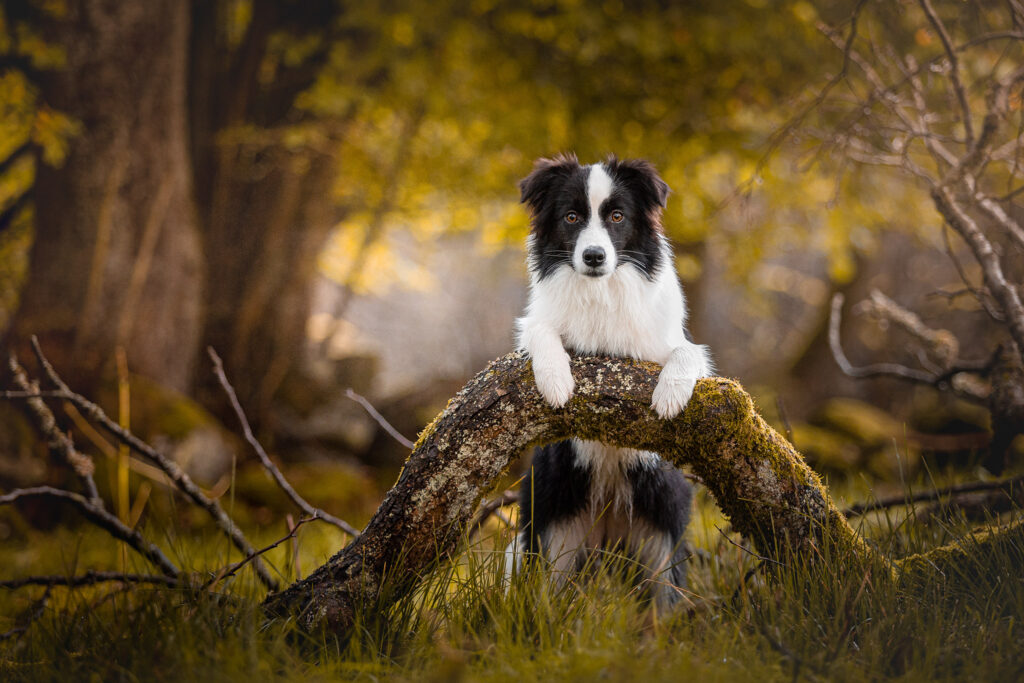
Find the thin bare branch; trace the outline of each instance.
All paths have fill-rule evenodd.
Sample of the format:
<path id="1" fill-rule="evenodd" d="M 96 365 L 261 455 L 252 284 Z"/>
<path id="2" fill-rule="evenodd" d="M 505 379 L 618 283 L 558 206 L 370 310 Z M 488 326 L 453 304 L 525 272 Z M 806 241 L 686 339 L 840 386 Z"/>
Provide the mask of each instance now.
<path id="1" fill-rule="evenodd" d="M 950 63 L 950 80 L 960 108 L 960 117 L 963 125 L 968 146 L 972 146 L 974 142 L 974 133 L 971 112 L 964 87 L 960 77 L 960 69 L 958 56 L 946 27 L 938 16 L 929 0 L 918 0 L 921 6 L 930 22 L 938 34 Z"/>
<path id="2" fill-rule="evenodd" d="M 43 576 L 29 576 L 24 578 L 4 580 L 0 581 L 0 588 L 11 589 L 16 589 L 27 586 L 62 586 L 74 588 L 102 583 L 151 584 L 170 586 L 179 586 L 179 580 L 168 576 L 156 575 L 135 574 L 106 571 L 89 571 L 84 574 L 76 576 L 55 575 Z"/>
<path id="3" fill-rule="evenodd" d="M 506 490 L 499 495 L 481 502 L 476 516 L 469 526 L 469 534 L 471 537 L 478 533 L 489 518 L 497 514 L 503 506 L 509 505 L 518 501 L 518 494 L 513 490 Z"/>
<path id="4" fill-rule="evenodd" d="M 981 210 L 1004 229 L 1009 236 L 1020 248 L 1024 249 L 1024 228 L 1015 220 L 993 199 L 984 195 L 978 194 L 975 198 Z"/>
<path id="5" fill-rule="evenodd" d="M 844 297 L 841 293 L 837 293 L 832 297 L 829 325 L 829 342 L 832 355 L 845 374 L 855 378 L 889 377 L 933 386 L 942 389 L 950 389 L 965 399 L 977 402 L 984 402 L 988 395 L 987 388 L 979 381 L 967 381 L 970 376 L 962 373 L 991 369 L 995 356 L 979 367 L 979 361 L 966 361 L 954 360 L 939 373 L 927 372 L 892 363 L 882 363 L 859 367 L 852 365 L 842 349 L 840 336 L 841 314 Z"/>
<path id="6" fill-rule="evenodd" d="M 944 329 L 933 329 L 924 324 L 920 317 L 900 305 L 875 288 L 869 295 L 869 299 L 859 304 L 858 308 L 884 320 L 894 323 L 922 342 L 927 349 L 938 359 L 942 371 L 953 366 L 959 356 L 959 341 L 952 333 Z"/>
<path id="7" fill-rule="evenodd" d="M 200 587 L 200 590 L 208 590 L 224 579 L 233 576 L 247 564 L 255 560 L 260 556 L 279 546 L 283 543 L 295 537 L 300 527 L 307 523 L 321 518 L 316 515 L 302 518 L 290 526 L 288 533 L 284 536 L 235 563 L 218 571 L 214 576 Z"/>
<path id="8" fill-rule="evenodd" d="M 763 563 L 767 563 L 769 562 L 784 567 L 788 566 L 778 560 L 761 555 L 732 540 L 719 526 L 715 525 L 716 529 L 723 538 L 729 543 Z"/>
<path id="9" fill-rule="evenodd" d="M 951 244 L 948 233 L 947 225 L 944 222 L 942 232 L 943 239 L 947 254 L 954 266 L 961 280 L 967 289 L 975 298 L 990 317 L 995 321 L 1001 323 L 1005 321 L 1005 317 L 999 311 L 994 308 L 994 304 L 991 300 L 991 294 L 983 287 L 979 288 L 974 286 L 970 281 L 962 264 Z"/>
<path id="10" fill-rule="evenodd" d="M 235 523 L 224 511 L 218 502 L 206 496 L 190 477 L 178 464 L 109 418 L 98 405 L 73 391 L 64 383 L 43 354 L 37 340 L 33 335 L 32 344 L 41 365 L 51 380 L 63 393 L 62 398 L 72 403 L 85 415 L 97 423 L 113 436 L 164 472 L 179 490 L 196 505 L 206 511 L 244 556 L 250 556 L 255 550 Z M 262 583 L 271 590 L 277 590 L 278 583 L 269 573 L 263 563 L 256 559 L 252 564 Z"/>
<path id="11" fill-rule="evenodd" d="M 862 515 L 866 513 L 889 508 L 910 505 L 921 502 L 933 502 L 947 497 L 983 491 L 1003 491 L 1010 494 L 1024 487 L 1024 475 L 993 482 L 976 482 L 956 485 L 940 489 L 858 503 L 846 509 L 844 513 L 848 518 Z"/>
<path id="12" fill-rule="evenodd" d="M 359 531 L 343 520 L 312 506 L 296 492 L 266 452 L 253 433 L 250 424 L 233 387 L 226 376 L 221 358 L 212 347 L 208 347 L 207 351 L 214 364 L 214 371 L 232 406 L 242 428 L 244 437 L 254 450 L 263 466 L 272 477 L 278 486 L 298 508 L 311 517 L 322 519 L 354 537 L 359 536 Z"/>
<path id="13" fill-rule="evenodd" d="M 350 388 L 346 389 L 346 397 L 360 404 L 375 421 L 391 436 L 400 444 L 404 447 L 410 449 L 414 448 L 414 443 L 405 437 L 384 418 L 367 399 Z"/>
<path id="14" fill-rule="evenodd" d="M 990 42 L 999 40 L 1024 41 L 1024 33 L 1012 31 L 1001 31 L 999 32 L 993 32 L 981 35 L 959 44 L 955 47 L 955 52 L 962 52 L 972 47 Z"/>
<path id="15" fill-rule="evenodd" d="M 842 349 L 840 335 L 841 311 L 844 300 L 843 294 L 837 293 L 832 297 L 829 331 L 829 342 L 833 356 L 843 372 L 849 376 L 857 378 L 890 377 L 926 384 L 934 384 L 935 376 L 929 373 L 896 364 L 888 363 L 873 364 L 868 366 L 856 367 L 849 361 Z"/>
<path id="16" fill-rule="evenodd" d="M 22 399 L 45 398 L 51 398 L 64 399 L 66 395 L 65 392 L 58 390 L 6 390 L 0 393 L 0 398 L 5 399 Z"/>
<path id="17" fill-rule="evenodd" d="M 1024 192 L 1024 184 L 996 198 L 996 201 L 1003 202 L 1008 202 L 1013 199 L 1020 194 Z"/>
<path id="18" fill-rule="evenodd" d="M 40 430 L 46 438 L 50 453 L 70 468 L 78 477 L 88 499 L 93 505 L 102 508 L 103 504 L 98 492 L 93 476 L 95 468 L 92 459 L 77 450 L 70 436 L 61 431 L 54 415 L 42 398 L 30 397 L 26 402 L 36 420 Z M 9 358 L 9 366 L 15 383 L 27 394 L 38 393 L 39 388 L 36 382 L 29 379 L 24 369 L 13 354 Z"/>
<path id="19" fill-rule="evenodd" d="M 759 160 L 752 177 L 733 188 L 727 197 L 720 202 L 716 210 L 719 210 L 741 195 L 745 194 L 761 175 L 775 151 L 794 134 L 810 114 L 815 111 L 826 102 L 831 91 L 846 78 L 849 70 L 849 53 L 858 34 L 858 23 L 861 12 L 868 0 L 858 0 L 852 11 L 848 21 L 850 28 L 844 42 L 844 57 L 843 64 L 839 72 L 829 78 L 810 102 L 801 107 L 798 113 L 783 125 L 780 129 L 773 133 L 766 146 L 766 150 Z"/>
<path id="20" fill-rule="evenodd" d="M 937 167 L 940 171 L 944 168 L 955 166 L 958 161 L 957 157 L 951 152 L 940 137 L 931 134 L 928 123 L 930 114 L 925 98 L 924 87 L 920 78 L 920 70 L 915 59 L 912 55 L 906 55 L 906 67 L 898 61 L 896 62 L 906 81 L 910 83 L 912 95 L 918 115 L 918 134 L 927 133 L 919 136 L 926 148 L 935 161 Z M 906 147 L 909 151 L 910 144 L 909 140 Z"/>
<path id="21" fill-rule="evenodd" d="M 48 486 L 39 486 L 30 488 L 16 489 L 0 497 L 0 505 L 11 504 L 19 500 L 33 498 L 46 498 L 66 501 L 72 504 L 85 517 L 95 525 L 103 529 L 113 537 L 125 543 L 168 576 L 174 578 L 180 576 L 180 571 L 157 546 L 145 540 L 138 531 L 130 528 L 102 507 L 98 506 L 80 494 Z"/>
<path id="22" fill-rule="evenodd" d="M 973 179 L 972 174 L 976 173 L 978 169 L 988 163 L 996 135 L 1009 107 L 1009 93 L 1012 87 L 1024 78 L 1024 66 L 1020 66 L 1006 77 L 994 82 L 986 97 L 987 112 L 982 122 L 981 130 L 976 140 L 969 150 L 949 172 L 943 181 L 943 185 L 950 186 L 954 185 L 966 176 L 969 188 L 973 193 L 976 189 L 969 184 Z"/>
<path id="23" fill-rule="evenodd" d="M 933 188 L 931 195 L 936 207 L 952 228 L 964 238 L 981 267 L 986 286 L 1000 306 L 1001 312 L 1005 317 L 1008 330 L 1019 348 L 1024 354 L 1024 306 L 1021 302 L 1017 289 L 1006 280 L 1000 261 L 992 245 L 975 222 L 963 209 L 956 200 L 948 187 L 941 185 Z"/>
<path id="24" fill-rule="evenodd" d="M 51 591 L 51 587 L 48 585 L 42 596 L 31 605 L 27 610 L 17 617 L 16 622 L 18 625 L 11 629 L 0 634 L 0 642 L 20 635 L 26 632 L 36 620 L 40 618 L 44 612 L 50 596 Z"/>

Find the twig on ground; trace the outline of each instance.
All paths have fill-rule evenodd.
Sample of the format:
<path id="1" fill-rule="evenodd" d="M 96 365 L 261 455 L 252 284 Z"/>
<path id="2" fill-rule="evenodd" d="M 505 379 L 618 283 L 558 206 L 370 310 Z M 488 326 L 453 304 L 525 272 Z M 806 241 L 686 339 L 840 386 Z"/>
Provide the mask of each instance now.
<path id="1" fill-rule="evenodd" d="M 37 600 L 21 615 L 15 621 L 20 624 L 7 631 L 0 634 L 0 642 L 25 633 L 30 628 L 32 624 L 42 616 L 49 599 L 51 589 L 48 585 L 42 596 Z"/>
<path id="2" fill-rule="evenodd" d="M 250 424 L 233 387 L 226 376 L 221 358 L 212 347 L 208 347 L 207 351 L 214 365 L 214 371 L 229 400 L 242 428 L 244 437 L 256 453 L 261 463 L 281 489 L 298 508 L 311 517 L 321 519 L 340 529 L 354 538 L 359 536 L 359 531 L 343 520 L 312 506 L 297 493 L 270 458 L 253 433 Z"/>
<path id="3" fill-rule="evenodd" d="M 971 493 L 960 493 L 946 500 L 930 504 L 915 512 L 914 518 L 917 523 L 927 523 L 948 512 L 954 511 L 964 516 L 966 520 L 982 522 L 989 520 L 1000 514 L 1024 508 L 1024 485 L 1009 489 L 988 490 Z"/>
<path id="4" fill-rule="evenodd" d="M 786 568 L 785 564 L 777 560 L 760 555 L 740 544 L 732 540 L 721 528 L 716 525 L 715 528 L 727 542 L 753 557 L 763 562 L 769 562 Z"/>
<path id="5" fill-rule="evenodd" d="M 798 680 L 802 669 L 806 664 L 803 659 L 794 652 L 790 647 L 786 646 L 779 636 L 777 627 L 775 628 L 776 634 L 773 636 L 765 622 L 757 620 L 758 630 L 772 648 L 785 658 L 791 661 L 793 665 L 793 670 L 792 679 L 794 682 Z"/>
<path id="6" fill-rule="evenodd" d="M 745 572 L 739 583 L 730 598 L 729 602 L 734 604 L 741 594 L 746 588 L 749 580 L 757 573 L 764 569 L 767 563 L 764 561 L 759 561 L 756 565 Z"/>
<path id="7" fill-rule="evenodd" d="M 175 578 L 180 575 L 180 571 L 157 546 L 145 540 L 138 531 L 130 528 L 114 515 L 80 494 L 48 486 L 16 489 L 0 497 L 0 505 L 11 504 L 18 500 L 32 498 L 47 498 L 67 501 L 75 507 L 92 523 L 108 532 L 113 537 L 124 542 L 168 576 Z"/>
<path id="8" fill-rule="evenodd" d="M 116 463 L 118 456 L 118 451 L 78 410 L 71 402 L 64 402 L 64 411 L 71 419 L 78 430 L 107 458 Z M 160 469 L 141 460 L 133 454 L 128 463 L 131 471 L 166 488 L 175 488 L 173 483 Z M 215 499 L 219 496 L 211 495 Z"/>
<path id="9" fill-rule="evenodd" d="M 246 556 L 251 555 L 255 550 L 235 523 L 225 512 L 218 502 L 207 497 L 188 475 L 172 460 L 109 418 L 98 405 L 73 391 L 60 378 L 41 350 L 37 339 L 34 335 L 31 339 L 33 349 L 45 373 L 61 392 L 59 397 L 72 403 L 85 415 L 95 421 L 109 433 L 163 471 L 181 492 L 185 494 L 193 503 L 207 512 L 218 526 L 229 538 L 238 550 Z M 255 571 L 263 584 L 272 591 L 278 590 L 279 584 L 269 573 L 258 557 L 252 564 Z"/>
<path id="10" fill-rule="evenodd" d="M 179 580 L 168 576 L 156 575 L 135 574 L 107 571 L 95 571 L 91 570 L 81 575 L 73 576 L 58 575 L 34 576 L 0 581 L 0 588 L 11 589 L 16 589 L 27 586 L 46 586 L 51 587 L 58 586 L 74 588 L 102 583 L 147 584 L 155 584 L 173 587 L 179 585 Z"/>
<path id="11" fill-rule="evenodd" d="M 199 588 L 203 591 L 208 590 L 224 579 L 234 575 L 247 564 L 255 560 L 260 556 L 289 540 L 294 538 L 299 528 L 305 524 L 320 518 L 314 514 L 313 516 L 301 518 L 290 528 L 287 534 L 270 544 L 258 550 L 255 550 L 252 554 L 233 564 L 220 570 L 209 580 Z"/>
<path id="12" fill-rule="evenodd" d="M 354 391 L 350 388 L 347 388 L 345 394 L 348 398 L 360 404 L 375 421 L 391 436 L 404 447 L 409 449 L 413 449 L 415 444 L 400 433 L 383 417 L 367 399 Z"/>
<path id="13" fill-rule="evenodd" d="M 844 515 L 849 518 L 879 510 L 922 502 L 932 502 L 948 497 L 984 491 L 1002 491 L 1011 494 L 1017 489 L 1024 488 L 1024 475 L 993 482 L 977 482 L 955 485 L 948 487 L 914 494 L 898 496 L 855 504 L 844 511 Z"/>
<path id="14" fill-rule="evenodd" d="M 78 476 L 87 497 L 92 504 L 99 507 L 103 506 L 93 476 L 95 468 L 92 459 L 77 450 L 71 438 L 60 430 L 54 414 L 42 399 L 34 396 L 27 398 L 26 403 L 36 419 L 40 430 L 46 438 L 49 451 L 66 465 Z M 15 382 L 27 396 L 39 391 L 38 383 L 30 379 L 13 354 L 9 358 L 9 366 Z"/>
<path id="15" fill-rule="evenodd" d="M 469 537 L 475 536 L 481 530 L 483 526 L 490 517 L 499 514 L 501 507 L 512 504 L 518 501 L 518 494 L 513 490 L 506 490 L 499 495 L 493 498 L 481 501 L 476 516 L 469 526 Z M 509 520 L 503 519 L 503 523 L 510 524 Z"/>

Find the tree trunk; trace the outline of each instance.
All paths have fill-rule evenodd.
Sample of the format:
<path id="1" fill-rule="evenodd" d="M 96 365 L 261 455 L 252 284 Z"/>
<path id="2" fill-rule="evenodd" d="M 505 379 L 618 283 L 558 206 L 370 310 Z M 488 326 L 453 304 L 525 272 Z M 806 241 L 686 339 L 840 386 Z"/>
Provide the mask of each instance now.
<path id="1" fill-rule="evenodd" d="M 1014 439 L 1019 435 L 1024 433 L 1024 364 L 1021 360 L 1021 354 L 1013 342 L 1009 341 L 998 351 L 995 364 L 989 376 L 992 386 L 992 390 L 988 400 L 988 405 L 991 415 L 993 436 L 985 463 L 987 469 L 991 472 L 999 474 L 1013 465 L 1012 446 Z"/>
<path id="2" fill-rule="evenodd" d="M 764 555 L 782 560 L 801 550 L 809 561 L 829 561 L 833 576 L 861 584 L 870 572 L 875 583 L 901 579 L 912 585 L 969 571 L 989 553 L 999 553 L 1024 541 L 1024 521 L 977 534 L 969 543 L 947 546 L 893 563 L 867 545 L 837 509 L 820 480 L 793 447 L 759 417 L 751 399 L 734 380 L 719 378 L 700 380 L 684 413 L 672 421 L 659 420 L 648 406 L 661 367 L 654 364 L 622 359 L 574 358 L 571 363 L 577 391 L 565 409 L 551 410 L 537 393 L 530 364 L 524 355 L 516 352 L 497 360 L 465 386 L 422 434 L 398 479 L 361 536 L 305 579 L 268 598 L 264 606 L 272 615 L 296 614 L 304 628 L 324 627 L 342 634 L 354 623 L 358 609 L 386 609 L 386 602 L 412 590 L 437 560 L 454 552 L 480 498 L 525 447 L 572 436 L 658 452 L 677 466 L 689 466 L 702 480 L 738 532 L 753 540 Z"/>
<path id="3" fill-rule="evenodd" d="M 300 36 L 322 33 L 342 6 L 325 2 L 292 3 L 286 7 L 275 0 L 255 0 L 245 34 L 237 46 L 230 45 L 222 31 L 224 5 L 210 0 L 192 0 L 193 29 L 191 44 L 189 114 L 197 200 L 203 229 L 209 292 L 202 347 L 212 346 L 221 354 L 243 404 L 255 422 L 260 422 L 281 382 L 302 354 L 318 256 L 338 215 L 332 195 L 338 160 L 330 153 L 332 132 L 344 128 L 335 121 L 317 119 L 316 141 L 288 143 L 289 127 L 303 122 L 304 115 L 295 109 L 295 98 L 313 83 L 327 57 L 327 49 L 318 50 L 300 64 L 285 68 L 273 83 L 261 82 L 260 69 L 274 31 L 290 31 Z M 197 375 L 198 399 L 221 417 L 231 416 L 231 410 L 212 373 L 202 371 Z"/>
<path id="4" fill-rule="evenodd" d="M 39 162 L 34 190 L 35 238 L 21 304 L 8 334 L 8 346 L 24 353 L 28 336 L 38 334 L 47 353 L 75 385 L 91 392 L 119 346 L 126 350 L 129 368 L 182 392 L 190 389 L 198 349 L 203 275 L 187 147 L 185 107 L 185 79 L 189 18 L 186 5 L 176 0 L 126 0 L 122 2 L 79 0 L 68 3 L 66 16 L 45 27 L 47 40 L 65 49 L 65 67 L 44 76 L 40 91 L 46 104 L 76 118 L 82 126 L 63 164 L 55 168 Z"/>
<path id="5" fill-rule="evenodd" d="M 243 180 L 252 169 L 239 167 L 241 160 L 219 170 L 226 175 L 215 180 L 232 188 L 224 193 L 223 204 L 207 207 L 206 250 L 210 296 L 202 346 L 214 346 L 222 355 L 242 402 L 255 418 L 264 417 L 278 387 L 295 362 L 301 358 L 317 268 L 317 260 L 335 220 L 330 191 L 337 169 L 332 157 L 295 154 L 282 150 L 269 150 L 265 153 L 274 160 L 269 171 L 257 180 Z M 221 415 L 230 413 L 220 390 L 211 374 L 199 373 L 200 401 Z"/>

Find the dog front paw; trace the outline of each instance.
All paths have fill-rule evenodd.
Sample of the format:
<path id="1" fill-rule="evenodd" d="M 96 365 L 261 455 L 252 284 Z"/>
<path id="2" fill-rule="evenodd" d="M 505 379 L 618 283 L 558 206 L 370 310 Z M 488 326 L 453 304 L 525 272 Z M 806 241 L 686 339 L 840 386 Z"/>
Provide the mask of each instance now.
<path id="1" fill-rule="evenodd" d="M 672 419 L 682 412 L 692 395 L 697 378 L 698 377 L 663 371 L 653 393 L 651 406 L 661 419 Z"/>
<path id="2" fill-rule="evenodd" d="M 573 394 L 575 383 L 571 373 L 567 354 L 560 362 L 541 365 L 534 364 L 534 374 L 537 387 L 546 402 L 554 408 L 562 408 Z"/>

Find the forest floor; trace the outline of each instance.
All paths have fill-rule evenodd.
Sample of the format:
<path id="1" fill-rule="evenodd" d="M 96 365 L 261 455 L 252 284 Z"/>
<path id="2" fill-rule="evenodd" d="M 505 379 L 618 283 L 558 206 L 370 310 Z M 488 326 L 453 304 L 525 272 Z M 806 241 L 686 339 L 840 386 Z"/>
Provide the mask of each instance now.
<path id="1" fill-rule="evenodd" d="M 316 681 L 321 680 L 623 680 L 790 681 L 795 680 L 1024 681 L 1024 548 L 1015 548 L 932 588 L 839 583 L 830 576 L 829 562 L 758 567 L 761 561 L 730 529 L 711 499 L 700 491 L 689 539 L 696 551 L 689 564 L 690 603 L 672 613 L 658 613 L 611 571 L 597 570 L 584 581 L 556 589 L 542 572 L 518 576 L 507 590 L 502 586 L 503 549 L 510 532 L 494 517 L 461 556 L 439 567 L 414 595 L 399 600 L 387 613 L 366 615 L 351 638 L 342 641 L 325 634 L 303 634 L 287 621 L 267 621 L 258 607 L 265 593 L 248 569 L 201 592 L 186 588 L 98 586 L 74 590 L 52 588 L 41 610 L 42 587 L 0 591 L 0 680 Z M 0 546 L 0 579 L 46 573 L 70 574 L 98 568 L 145 572 L 147 568 L 94 528 L 82 525 L 45 532 L 8 525 L 8 538 Z M 155 491 L 143 524 L 172 559 L 203 576 L 238 559 L 225 542 L 188 510 Z M 866 538 L 893 559 L 963 538 L 977 523 L 950 509 L 926 519 L 892 508 L 855 521 Z M 285 583 L 311 570 L 340 548 L 344 537 L 333 527 L 315 523 L 301 527 L 297 544 L 285 543 L 265 556 Z M 283 536 L 284 520 L 245 492 L 241 473 L 236 501 L 233 487 L 222 500 L 237 513 L 258 548 Z M 345 512 L 356 525 L 366 521 L 380 492 L 372 483 L 341 482 L 320 476 L 316 489 L 361 491 Z M 832 482 L 838 501 L 851 503 L 871 497 L 865 479 Z M 949 483 L 964 475 L 920 476 L 913 490 Z"/>

